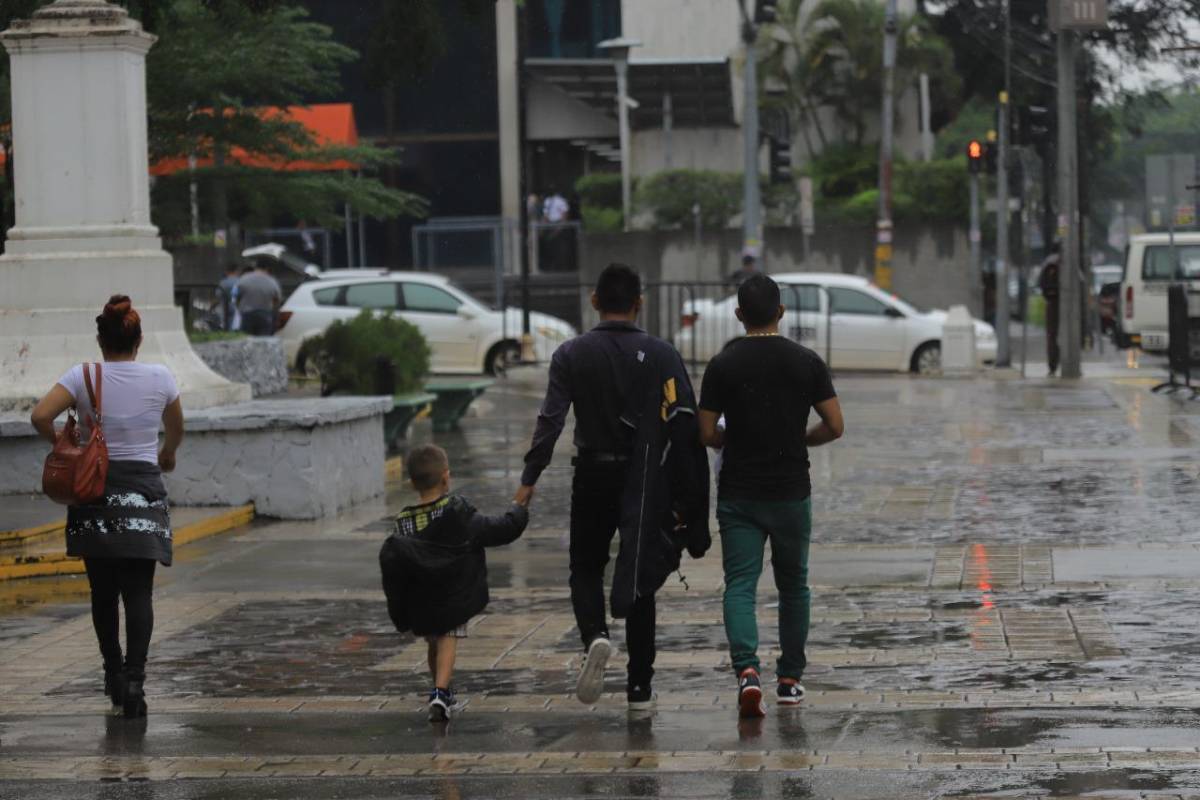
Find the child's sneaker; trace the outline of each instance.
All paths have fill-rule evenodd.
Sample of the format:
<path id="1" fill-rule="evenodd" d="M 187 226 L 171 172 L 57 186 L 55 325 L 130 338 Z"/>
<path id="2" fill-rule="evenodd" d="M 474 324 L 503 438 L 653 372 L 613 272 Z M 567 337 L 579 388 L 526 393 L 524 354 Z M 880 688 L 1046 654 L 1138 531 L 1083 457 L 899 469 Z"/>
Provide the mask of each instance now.
<path id="1" fill-rule="evenodd" d="M 591 705 L 598 701 L 603 691 L 605 667 L 610 656 L 612 648 L 610 640 L 604 636 L 597 636 L 588 646 L 577 684 L 576 695 L 583 704 Z"/>
<path id="2" fill-rule="evenodd" d="M 739 675 L 739 685 L 738 702 L 740 716 L 747 718 L 764 717 L 767 711 L 764 704 L 761 683 L 757 670 L 753 668 L 747 668 Z"/>
<path id="3" fill-rule="evenodd" d="M 802 701 L 806 693 L 804 686 L 794 679 L 788 678 L 784 678 L 779 681 L 777 689 L 777 703 L 780 705 L 797 705 Z"/>
<path id="4" fill-rule="evenodd" d="M 430 722 L 444 722 L 448 721 L 452 711 L 457 707 L 456 697 L 452 691 L 435 688 L 430 694 L 428 709 Z"/>

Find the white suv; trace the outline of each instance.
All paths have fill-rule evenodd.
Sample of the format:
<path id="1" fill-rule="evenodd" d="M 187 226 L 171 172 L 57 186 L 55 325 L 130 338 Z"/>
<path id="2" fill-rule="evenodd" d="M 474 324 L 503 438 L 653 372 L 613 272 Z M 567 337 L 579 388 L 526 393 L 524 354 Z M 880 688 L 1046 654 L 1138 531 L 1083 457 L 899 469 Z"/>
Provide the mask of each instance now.
<path id="1" fill-rule="evenodd" d="M 432 350 L 431 371 L 436 373 L 475 374 L 482 372 L 496 374 L 519 359 L 522 316 L 519 309 L 511 308 L 502 313 L 488 308 L 443 277 L 432 273 L 398 272 L 369 269 L 324 272 L 318 279 L 301 284 L 281 307 L 278 336 L 282 339 L 289 363 L 294 363 L 302 342 L 324 331 L 334 321 L 352 319 L 365 309 L 394 314 L 416 326 L 424 335 Z M 577 333 L 566 321 L 540 313 L 532 313 L 530 321 L 535 360 L 546 361 L 558 345 Z"/>

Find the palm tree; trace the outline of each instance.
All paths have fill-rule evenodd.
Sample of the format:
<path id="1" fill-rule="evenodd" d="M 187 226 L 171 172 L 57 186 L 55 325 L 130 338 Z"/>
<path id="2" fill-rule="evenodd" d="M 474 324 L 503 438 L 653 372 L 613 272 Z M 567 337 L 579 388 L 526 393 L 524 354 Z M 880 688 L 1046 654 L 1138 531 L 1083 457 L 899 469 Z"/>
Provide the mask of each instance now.
<path id="1" fill-rule="evenodd" d="M 802 132 L 810 158 L 827 146 L 827 140 L 813 96 L 812 73 L 809 62 L 807 21 L 802 15 L 803 0 L 783 0 L 777 7 L 775 21 L 762 29 L 757 47 L 762 74 L 766 79 L 761 83 L 764 93 L 761 105 L 779 108 L 786 113 Z M 820 146 L 815 149 L 811 136 L 815 133 Z"/>

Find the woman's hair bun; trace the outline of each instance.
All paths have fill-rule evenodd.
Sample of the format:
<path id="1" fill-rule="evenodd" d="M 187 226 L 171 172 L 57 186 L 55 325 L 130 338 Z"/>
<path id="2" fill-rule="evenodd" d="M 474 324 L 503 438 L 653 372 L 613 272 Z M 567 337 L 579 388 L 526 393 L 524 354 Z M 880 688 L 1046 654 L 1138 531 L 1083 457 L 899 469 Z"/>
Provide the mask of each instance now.
<path id="1" fill-rule="evenodd" d="M 133 306 L 130 298 L 126 295 L 117 294 L 110 297 L 101 314 L 96 319 L 98 333 L 102 348 L 111 353 L 127 353 L 133 351 L 142 337 L 140 316 Z"/>
<path id="2" fill-rule="evenodd" d="M 127 296 L 118 294 L 110 297 L 103 310 L 104 317 L 120 319 L 123 318 L 133 311 L 131 299 Z"/>

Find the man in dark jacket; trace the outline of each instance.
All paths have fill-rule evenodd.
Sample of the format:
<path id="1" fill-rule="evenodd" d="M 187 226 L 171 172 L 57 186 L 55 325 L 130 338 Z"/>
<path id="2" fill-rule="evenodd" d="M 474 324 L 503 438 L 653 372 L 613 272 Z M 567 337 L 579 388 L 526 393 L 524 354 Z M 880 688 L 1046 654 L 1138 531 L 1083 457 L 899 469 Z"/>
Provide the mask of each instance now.
<path id="1" fill-rule="evenodd" d="M 651 684 L 655 654 L 655 593 L 678 563 L 685 547 L 697 559 L 708 549 L 708 465 L 698 438 L 694 394 L 682 360 L 669 344 L 651 337 L 635 324 L 641 307 L 641 280 L 629 266 L 614 264 L 603 270 L 591 299 L 602 320 L 592 331 L 565 343 L 552 355 L 548 387 L 515 501 L 527 504 L 542 471 L 548 466 L 570 408 L 574 405 L 576 454 L 570 518 L 570 582 L 572 603 L 586 654 L 576 689 L 580 701 L 593 704 L 603 691 L 604 669 L 611 652 L 602 581 L 612 538 L 620 530 L 620 548 L 613 579 L 612 615 L 625 618 L 628 655 L 627 699 L 634 710 L 653 707 Z"/>
<path id="2" fill-rule="evenodd" d="M 430 721 L 445 721 L 456 703 L 451 684 L 458 638 L 465 638 L 468 620 L 482 612 L 489 602 L 484 548 L 508 544 L 517 539 L 528 525 L 528 513 L 524 505 L 514 504 L 502 517 L 483 516 L 464 498 L 450 494 L 450 475 L 448 457 L 442 448 L 431 445 L 415 448 L 405 461 L 414 487 L 420 494 L 419 504 L 405 508 L 396 519 L 396 532 L 385 541 L 379 555 L 389 614 L 398 631 L 410 631 L 427 639 L 429 666 L 434 686 L 429 700 Z"/>
<path id="3" fill-rule="evenodd" d="M 1047 346 L 1048 374 L 1052 376 L 1056 374 L 1060 358 L 1060 350 L 1058 341 L 1060 310 L 1059 306 L 1060 290 L 1060 270 L 1061 246 L 1054 242 L 1049 253 L 1043 262 L 1039 276 L 1039 289 L 1045 301 L 1045 318 Z"/>

